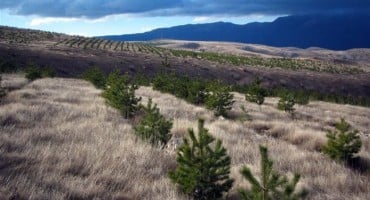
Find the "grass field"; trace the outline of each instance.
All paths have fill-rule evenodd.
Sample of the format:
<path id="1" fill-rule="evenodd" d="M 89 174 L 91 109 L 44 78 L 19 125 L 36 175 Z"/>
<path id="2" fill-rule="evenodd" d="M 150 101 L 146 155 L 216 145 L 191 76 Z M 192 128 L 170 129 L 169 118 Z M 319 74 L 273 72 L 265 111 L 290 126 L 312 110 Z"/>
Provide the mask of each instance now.
<path id="1" fill-rule="evenodd" d="M 130 121 L 123 119 L 117 111 L 105 105 L 104 100 L 100 95 L 101 91 L 94 88 L 91 84 L 81 80 L 56 78 L 39 80 L 29 83 L 18 75 L 3 75 L 3 86 L 13 89 L 1 103 L 0 111 L 0 199 L 159 199 L 186 199 L 167 178 L 167 173 L 176 166 L 174 147 L 178 140 L 172 140 L 167 148 L 163 150 L 151 147 L 134 136 Z M 236 103 L 229 119 L 216 118 L 211 111 L 187 103 L 170 95 L 154 91 L 149 87 L 141 87 L 137 92 L 144 104 L 150 96 L 157 105 L 164 116 L 175 121 L 171 133 L 180 140 L 186 134 L 189 127 L 196 127 L 198 117 L 206 119 L 206 126 L 215 137 L 222 140 L 232 160 L 231 176 L 236 180 L 226 199 L 238 199 L 237 188 L 249 186 L 240 176 L 239 171 L 243 165 L 249 166 L 255 173 L 259 173 L 259 157 L 258 144 L 268 145 L 271 157 L 275 162 L 274 168 L 282 173 L 290 175 L 296 171 L 303 176 L 298 187 L 306 187 L 309 191 L 309 199 L 370 199 L 370 173 L 362 173 L 335 162 L 318 151 L 326 141 L 325 133 L 342 117 L 361 132 L 363 147 L 360 155 L 365 165 L 370 159 L 370 108 L 315 102 L 305 106 L 297 106 L 294 118 L 276 109 L 277 98 L 267 98 L 266 103 L 260 107 L 246 102 L 241 94 L 235 94 Z M 251 120 L 245 120 L 246 116 L 239 108 L 244 105 Z"/>

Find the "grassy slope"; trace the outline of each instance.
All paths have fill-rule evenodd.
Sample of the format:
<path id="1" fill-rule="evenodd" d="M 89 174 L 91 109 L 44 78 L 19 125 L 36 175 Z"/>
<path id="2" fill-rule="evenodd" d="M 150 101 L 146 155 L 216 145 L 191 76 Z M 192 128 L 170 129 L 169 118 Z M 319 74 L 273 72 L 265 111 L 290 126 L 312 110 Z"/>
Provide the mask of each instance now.
<path id="1" fill-rule="evenodd" d="M 56 78 L 38 80 L 10 93 L 0 107 L 0 197 L 8 197 L 17 193 L 21 197 L 33 199 L 93 198 L 150 199 L 184 199 L 166 177 L 167 171 L 175 167 L 175 154 L 171 147 L 166 150 L 155 149 L 136 139 L 128 122 L 120 117 L 118 113 L 105 105 L 99 90 L 82 80 Z M 302 174 L 301 186 L 307 187 L 310 191 L 310 199 L 370 199 L 370 187 L 369 178 L 332 161 L 316 151 L 325 141 L 325 129 L 331 128 L 334 122 L 343 117 L 365 134 L 369 131 L 370 109 L 317 102 L 297 107 L 297 116 L 294 120 L 274 108 L 277 100 L 271 97 L 261 108 L 252 104 L 246 103 L 240 94 L 236 94 L 235 111 L 231 114 L 235 118 L 241 117 L 240 104 L 245 106 L 253 120 L 241 122 L 236 120 L 232 121 L 213 117 L 212 113 L 204 108 L 191 105 L 168 94 L 162 94 L 147 87 L 142 87 L 136 93 L 143 97 L 143 103 L 151 96 L 166 117 L 174 119 L 174 126 L 171 132 L 177 137 L 185 136 L 188 127 L 195 127 L 197 117 L 206 118 L 206 126 L 215 137 L 222 139 L 232 159 L 232 177 L 237 179 L 230 196 L 235 196 L 237 188 L 247 186 L 246 182 L 240 179 L 239 170 L 243 165 L 248 165 L 257 173 L 259 168 L 259 155 L 257 145 L 262 144 L 268 145 L 276 169 L 284 173 L 298 172 Z M 20 77 L 3 76 L 4 85 L 21 87 L 25 84 Z M 370 158 L 370 140 L 363 135 L 364 147 L 361 153 L 363 157 Z"/>

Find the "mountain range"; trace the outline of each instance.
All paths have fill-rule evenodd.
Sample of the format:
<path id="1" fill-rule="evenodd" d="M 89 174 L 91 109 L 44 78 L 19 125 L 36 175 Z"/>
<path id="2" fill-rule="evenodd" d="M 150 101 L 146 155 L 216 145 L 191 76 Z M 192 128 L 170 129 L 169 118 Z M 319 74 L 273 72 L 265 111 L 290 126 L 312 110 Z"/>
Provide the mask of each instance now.
<path id="1" fill-rule="evenodd" d="M 239 25 L 231 23 L 221 22 L 202 24 L 193 24 L 183 25 L 167 28 L 161 28 L 143 33 L 120 35 L 101 36 L 102 38 L 123 41 L 146 41 L 158 39 L 170 39 L 200 41 L 220 41 L 237 42 L 267 45 L 277 47 L 295 47 L 302 48 L 317 47 L 335 50 L 343 50 L 355 48 L 370 48 L 370 14 L 338 14 L 324 15 L 297 15 L 280 17 L 272 22 L 256 22 L 243 25 Z"/>

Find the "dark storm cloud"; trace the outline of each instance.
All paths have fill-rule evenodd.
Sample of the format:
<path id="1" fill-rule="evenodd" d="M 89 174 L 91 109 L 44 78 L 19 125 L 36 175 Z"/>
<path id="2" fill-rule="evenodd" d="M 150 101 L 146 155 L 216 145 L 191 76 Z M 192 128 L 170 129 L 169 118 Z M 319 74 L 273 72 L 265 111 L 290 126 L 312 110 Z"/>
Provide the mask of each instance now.
<path id="1" fill-rule="evenodd" d="M 370 12 L 370 0 L 144 0 L 66 0 L 1 0 L 0 5 L 0 9 L 10 9 L 14 13 L 20 15 L 35 15 L 53 17 L 78 17 L 97 18 L 109 15 L 118 14 L 162 15 L 160 16 L 183 15 L 232 15 L 236 16 L 240 15 L 257 14 L 273 15 L 325 13 Z"/>

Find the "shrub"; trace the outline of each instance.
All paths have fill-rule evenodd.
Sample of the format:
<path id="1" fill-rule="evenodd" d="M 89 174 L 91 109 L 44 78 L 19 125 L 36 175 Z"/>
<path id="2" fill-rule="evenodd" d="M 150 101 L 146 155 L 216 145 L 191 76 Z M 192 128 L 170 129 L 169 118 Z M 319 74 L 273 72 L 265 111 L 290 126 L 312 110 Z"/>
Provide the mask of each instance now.
<path id="1" fill-rule="evenodd" d="M 83 74 L 83 78 L 88 81 L 92 83 L 95 87 L 99 89 L 103 89 L 105 87 L 106 83 L 106 78 L 102 71 L 97 67 L 95 67 L 88 70 Z"/>
<path id="2" fill-rule="evenodd" d="M 231 110 L 232 106 L 235 101 L 233 99 L 233 95 L 229 92 L 231 92 L 231 87 L 228 86 L 221 83 L 221 81 L 213 81 L 208 87 L 209 93 L 206 100 L 206 105 L 208 109 L 214 110 L 216 116 L 226 116 L 226 112 L 227 110 Z"/>
<path id="3" fill-rule="evenodd" d="M 262 105 L 267 94 L 267 91 L 263 88 L 260 86 L 261 82 L 261 79 L 257 78 L 258 79 L 255 79 L 251 86 L 248 89 L 245 97 L 247 101 L 249 101 L 255 103 L 259 105 Z"/>
<path id="4" fill-rule="evenodd" d="M 28 80 L 32 81 L 37 79 L 42 78 L 42 70 L 38 67 L 34 65 L 31 64 L 26 70 L 25 72 L 26 72 L 25 76 Z"/>
<path id="5" fill-rule="evenodd" d="M 139 73 L 135 75 L 134 80 L 135 84 L 142 86 L 150 86 L 151 80 L 151 78 L 147 76 L 143 73 Z"/>
<path id="6" fill-rule="evenodd" d="M 193 80 L 189 80 L 187 89 L 187 101 L 194 104 L 201 104 L 205 103 L 207 96 L 206 85 L 205 81 L 203 81 L 200 79 L 197 79 Z"/>
<path id="7" fill-rule="evenodd" d="M 331 158 L 337 160 L 348 161 L 352 159 L 354 154 L 358 153 L 360 151 L 362 144 L 361 140 L 358 134 L 358 130 L 351 130 L 351 125 L 347 123 L 344 119 L 340 119 L 342 120 L 336 124 L 336 131 L 328 131 L 327 135 L 326 135 L 328 139 L 327 144 L 323 147 L 322 151 L 326 154 Z"/>
<path id="8" fill-rule="evenodd" d="M 303 105 L 307 105 L 309 103 L 309 99 L 310 97 L 308 93 L 306 92 L 301 90 L 301 91 L 296 92 L 294 96 L 295 96 L 295 100 L 297 104 Z"/>
<path id="9" fill-rule="evenodd" d="M 175 75 L 171 74 L 167 74 L 167 73 L 162 72 L 158 74 L 157 74 L 153 80 L 153 89 L 158 90 L 162 92 L 172 93 L 173 94 L 175 90 L 174 87 L 175 87 L 173 83 L 174 83 L 173 80 Z"/>
<path id="10" fill-rule="evenodd" d="M 125 119 L 132 117 L 134 113 L 138 110 L 138 102 L 142 99 L 135 97 L 135 90 L 139 87 L 133 83 L 130 84 L 127 73 L 123 76 L 120 75 L 118 70 L 111 73 L 108 77 L 107 82 L 107 86 L 103 92 L 103 96 L 106 100 L 107 104 L 119 110 Z"/>
<path id="11" fill-rule="evenodd" d="M 6 95 L 6 91 L 4 90 L 1 83 L 2 82 L 2 78 L 0 75 L 0 101 L 1 103 L 1 99 Z"/>
<path id="12" fill-rule="evenodd" d="M 175 95 L 175 96 L 183 99 L 187 99 L 188 95 L 189 86 L 192 80 L 185 76 L 177 76 L 174 74 L 172 74 L 169 84 L 170 85 L 172 86 L 172 91 L 171 93 Z"/>
<path id="13" fill-rule="evenodd" d="M 156 104 L 152 105 L 152 101 L 153 100 L 149 99 L 147 106 L 141 108 L 144 110 L 145 114 L 144 118 L 141 119 L 138 125 L 134 127 L 135 133 L 136 134 L 141 138 L 150 142 L 154 146 L 158 145 L 159 146 L 164 147 L 170 139 L 171 138 L 171 134 L 169 134 L 170 130 L 172 127 L 172 122 L 168 120 L 167 120 L 160 114 Z"/>
<path id="14" fill-rule="evenodd" d="M 26 72 L 25 76 L 28 80 L 32 81 L 38 79 L 46 77 L 53 77 L 55 76 L 55 72 L 53 68 L 49 67 L 43 68 L 41 68 L 31 63 L 25 71 Z"/>
<path id="15" fill-rule="evenodd" d="M 268 155 L 268 151 L 266 147 L 260 146 L 261 162 L 261 174 L 260 183 L 248 167 L 244 166 L 240 172 L 244 178 L 246 178 L 251 185 L 251 190 L 247 190 L 239 189 L 239 193 L 241 194 L 243 200 L 271 200 L 275 199 L 294 200 L 303 198 L 307 195 L 307 191 L 303 189 L 299 192 L 295 192 L 296 186 L 300 178 L 300 174 L 295 174 L 292 180 L 290 182 L 287 177 L 279 174 L 272 169 L 273 161 L 269 159 Z"/>
<path id="16" fill-rule="evenodd" d="M 55 73 L 56 74 L 54 69 L 51 67 L 47 67 L 42 69 L 41 70 L 41 76 L 44 77 L 51 77 L 51 78 L 55 77 Z"/>
<path id="17" fill-rule="evenodd" d="M 295 99 L 293 94 L 289 92 L 284 93 L 286 94 L 282 94 L 278 103 L 278 109 L 286 112 L 291 113 L 294 111 Z"/>
<path id="18" fill-rule="evenodd" d="M 1 73 L 5 73 L 16 72 L 18 69 L 14 64 L 8 61 L 6 61 L 0 60 L 0 71 Z"/>
<path id="19" fill-rule="evenodd" d="M 204 128 L 204 120 L 200 119 L 198 123 L 198 135 L 196 138 L 194 131 L 189 129 L 190 142 L 188 139 L 184 139 L 184 143 L 180 148 L 177 157 L 178 166 L 175 171 L 170 172 L 169 176 L 171 180 L 179 185 L 182 191 L 196 199 L 202 200 L 215 199 L 222 197 L 223 193 L 228 191 L 232 186 L 233 180 L 229 178 L 231 158 L 226 154 L 226 150 L 222 145 L 222 143 L 219 139 L 214 146 L 210 146 L 215 140 L 208 132 L 208 130 Z"/>

